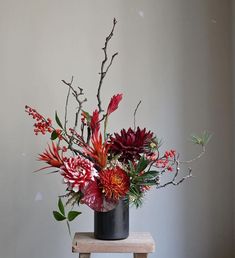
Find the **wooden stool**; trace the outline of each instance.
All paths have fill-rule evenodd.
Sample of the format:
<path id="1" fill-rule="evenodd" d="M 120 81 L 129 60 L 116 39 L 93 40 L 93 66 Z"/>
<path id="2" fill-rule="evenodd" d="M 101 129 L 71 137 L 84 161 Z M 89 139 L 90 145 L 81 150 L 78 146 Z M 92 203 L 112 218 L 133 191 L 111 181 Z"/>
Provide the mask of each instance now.
<path id="1" fill-rule="evenodd" d="M 148 254 L 154 252 L 155 248 L 155 244 L 153 239 L 150 233 L 144 232 L 139 233 L 131 233 L 127 239 L 121 240 L 101 240 L 95 239 L 93 233 L 76 233 L 73 240 L 72 249 L 72 253 L 79 253 L 79 258 L 90 258 L 92 253 L 133 253 L 133 258 L 147 258 Z"/>

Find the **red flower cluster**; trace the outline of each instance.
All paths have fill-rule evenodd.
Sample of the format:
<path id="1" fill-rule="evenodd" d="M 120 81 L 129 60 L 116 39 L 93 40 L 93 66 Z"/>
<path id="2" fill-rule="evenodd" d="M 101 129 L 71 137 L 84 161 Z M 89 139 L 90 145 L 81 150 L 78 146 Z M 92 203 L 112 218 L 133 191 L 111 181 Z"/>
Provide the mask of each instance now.
<path id="1" fill-rule="evenodd" d="M 43 135 L 47 132 L 51 133 L 53 131 L 52 126 L 52 120 L 49 118 L 46 119 L 41 115 L 34 109 L 26 105 L 25 108 L 26 113 L 28 113 L 34 119 L 37 121 L 34 125 L 34 131 L 35 135 L 38 135 L 38 133 L 42 133 Z"/>
<path id="2" fill-rule="evenodd" d="M 175 159 L 176 151 L 174 150 L 169 150 L 171 151 L 166 151 L 163 157 L 159 159 L 156 161 L 156 165 L 158 168 L 165 169 L 169 171 L 173 171 L 173 169 L 171 163 L 172 165 L 175 161 Z"/>

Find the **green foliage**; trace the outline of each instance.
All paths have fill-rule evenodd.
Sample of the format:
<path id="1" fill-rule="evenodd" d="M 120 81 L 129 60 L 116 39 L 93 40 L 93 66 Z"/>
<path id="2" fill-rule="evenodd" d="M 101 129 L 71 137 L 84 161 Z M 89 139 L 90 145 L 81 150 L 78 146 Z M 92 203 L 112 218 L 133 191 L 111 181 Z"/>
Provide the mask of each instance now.
<path id="1" fill-rule="evenodd" d="M 63 203 L 61 199 L 62 198 L 59 198 L 58 203 L 58 207 L 61 213 L 61 214 L 65 216 L 65 211 Z"/>
<path id="2" fill-rule="evenodd" d="M 67 218 L 68 218 L 68 221 L 73 221 L 77 216 L 81 214 L 81 212 L 75 211 L 69 211 Z"/>
<path id="3" fill-rule="evenodd" d="M 57 211 L 53 211 L 54 218 L 58 221 L 62 221 L 66 219 L 66 217 Z"/>
<path id="4" fill-rule="evenodd" d="M 144 193 L 143 188 L 146 187 L 150 186 L 157 185 L 159 180 L 159 172 L 154 170 L 147 170 L 147 168 L 150 164 L 151 161 L 150 161 L 142 156 L 141 158 L 136 166 L 131 162 L 129 162 L 130 183 L 130 187 L 128 195 L 129 195 L 129 202 L 135 206 L 137 208 L 141 206 L 143 202 Z"/>
<path id="5" fill-rule="evenodd" d="M 206 131 L 204 131 L 200 136 L 194 135 L 191 136 L 191 139 L 193 143 L 199 145 L 203 146 L 207 145 L 210 140 L 212 136 L 212 134 Z"/>
<path id="6" fill-rule="evenodd" d="M 61 199 L 62 198 L 59 198 L 58 203 L 58 207 L 59 211 L 53 211 L 54 218 L 58 221 L 62 221 L 68 219 L 66 220 L 70 222 L 73 221 L 79 214 L 80 216 L 81 212 L 75 211 L 69 211 L 67 215 L 66 216 L 64 204 L 63 203 Z"/>
<path id="7" fill-rule="evenodd" d="M 61 122 L 58 116 L 57 112 L 55 112 L 55 119 L 59 127 L 63 129 L 63 127 Z"/>
<path id="8" fill-rule="evenodd" d="M 58 135 L 55 129 L 51 134 L 51 140 L 53 140 L 57 139 Z"/>

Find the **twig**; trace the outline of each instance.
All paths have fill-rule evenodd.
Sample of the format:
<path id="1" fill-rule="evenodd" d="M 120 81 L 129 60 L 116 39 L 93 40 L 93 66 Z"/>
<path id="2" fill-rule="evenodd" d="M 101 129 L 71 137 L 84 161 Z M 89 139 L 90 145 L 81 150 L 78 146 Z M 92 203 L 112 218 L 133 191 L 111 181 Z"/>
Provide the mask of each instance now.
<path id="1" fill-rule="evenodd" d="M 78 87 L 79 91 L 78 93 L 72 86 L 72 84 L 73 80 L 72 79 L 70 83 L 69 83 L 64 80 L 61 81 L 68 86 L 72 91 L 72 93 L 76 100 L 78 104 L 78 109 L 75 115 L 75 118 L 74 131 L 77 126 L 78 122 L 78 116 L 82 108 L 83 103 L 87 101 L 87 99 L 86 98 L 82 100 L 81 100 L 78 98 L 82 95 L 84 95 L 83 90 L 82 88 Z"/>
<path id="2" fill-rule="evenodd" d="M 206 149 L 204 145 L 202 145 L 202 150 L 199 154 L 199 155 L 194 158 L 190 160 L 182 161 L 178 161 L 183 164 L 184 162 L 184 164 L 188 164 L 193 162 L 201 158 L 205 153 Z"/>
<path id="3" fill-rule="evenodd" d="M 141 103 L 141 102 L 140 100 L 136 107 L 134 113 L 134 132 L 136 129 L 136 114 L 139 107 Z"/>
<path id="4" fill-rule="evenodd" d="M 64 126 L 64 130 L 67 131 L 66 126 L 67 128 L 67 121 L 68 123 L 67 118 L 68 106 L 70 93 L 71 91 L 71 87 L 68 87 L 68 91 L 66 99 L 65 110 L 65 115 Z M 73 81 L 73 75 L 71 79 L 70 85 L 72 85 Z"/>
<path id="5" fill-rule="evenodd" d="M 98 105 L 99 113 L 103 112 L 103 110 L 101 106 L 101 102 L 100 93 L 102 84 L 105 77 L 108 71 L 111 66 L 116 55 L 118 55 L 118 53 L 117 52 L 113 54 L 109 63 L 105 70 L 105 65 L 108 59 L 107 52 L 107 50 L 108 44 L 111 39 L 112 38 L 116 23 L 117 23 L 116 19 L 114 17 L 113 21 L 113 25 L 112 29 L 110 33 L 106 38 L 104 47 L 102 49 L 104 52 L 104 58 L 101 64 L 100 78 L 99 83 L 97 94 Z"/>
<path id="6" fill-rule="evenodd" d="M 187 169 L 189 170 L 188 175 L 187 175 L 182 178 L 180 178 L 182 179 L 176 182 L 176 180 L 175 182 L 176 177 L 170 181 L 162 185 L 159 185 L 156 187 L 157 189 L 167 187 L 165 186 L 172 185 L 177 186 L 183 182 L 185 180 L 191 177 L 192 177 L 192 170 L 191 168 Z"/>
<path id="7" fill-rule="evenodd" d="M 78 123 L 78 118 L 79 114 L 82 109 L 82 104 L 88 100 L 85 98 L 82 100 L 81 101 L 80 96 L 84 95 L 83 90 L 82 88 L 78 87 L 79 91 L 78 93 L 75 89 L 74 89 L 72 85 L 73 81 L 73 76 L 70 83 L 69 83 L 64 80 L 62 80 L 63 83 L 69 87 L 69 88 L 72 92 L 72 94 L 76 100 L 78 104 L 77 112 L 76 112 L 75 116 L 75 120 L 73 129 L 72 136 L 68 137 L 70 138 L 68 145 L 69 143 L 68 149 L 69 147 L 72 151 L 72 145 L 74 138 L 74 133 L 76 130 Z M 68 102 L 66 102 L 66 112 L 67 110 Z M 81 152 L 77 150 L 76 149 L 77 153 L 81 154 Z"/>

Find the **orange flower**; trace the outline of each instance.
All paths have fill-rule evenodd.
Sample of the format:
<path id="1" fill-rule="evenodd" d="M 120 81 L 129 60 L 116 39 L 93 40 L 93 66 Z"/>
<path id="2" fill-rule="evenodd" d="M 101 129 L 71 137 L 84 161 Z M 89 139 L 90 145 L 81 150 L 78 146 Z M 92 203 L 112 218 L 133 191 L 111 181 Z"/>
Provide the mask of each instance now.
<path id="1" fill-rule="evenodd" d="M 99 173 L 100 182 L 100 186 L 102 190 L 102 191 L 107 199 L 112 199 L 117 200 L 126 195 L 129 190 L 129 187 L 130 183 L 129 178 L 127 174 L 124 170 L 117 166 L 116 168 L 103 170 Z"/>

